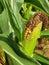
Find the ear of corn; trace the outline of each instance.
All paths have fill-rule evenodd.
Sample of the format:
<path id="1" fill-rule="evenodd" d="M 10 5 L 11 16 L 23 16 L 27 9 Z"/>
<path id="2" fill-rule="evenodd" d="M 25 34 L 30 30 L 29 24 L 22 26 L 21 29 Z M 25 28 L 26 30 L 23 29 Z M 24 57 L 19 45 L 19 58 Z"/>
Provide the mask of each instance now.
<path id="1" fill-rule="evenodd" d="M 0 65 L 6 65 L 6 62 L 4 53 L 1 47 L 0 48 Z"/>
<path id="2" fill-rule="evenodd" d="M 37 39 L 40 38 L 40 33 L 42 26 L 42 22 L 38 24 L 37 27 L 35 27 L 28 38 L 29 39 L 24 39 L 23 43 L 24 47 L 24 51 L 28 56 L 32 56 L 34 50 L 37 43 Z"/>

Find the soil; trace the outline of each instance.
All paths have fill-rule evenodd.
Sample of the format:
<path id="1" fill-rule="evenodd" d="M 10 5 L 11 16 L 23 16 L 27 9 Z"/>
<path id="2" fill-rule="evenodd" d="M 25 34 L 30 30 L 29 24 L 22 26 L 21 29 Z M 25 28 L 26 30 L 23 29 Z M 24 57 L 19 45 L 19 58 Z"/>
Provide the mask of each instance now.
<path id="1" fill-rule="evenodd" d="M 42 22 L 42 27 L 41 31 L 49 29 L 49 22 L 48 17 L 45 13 L 40 11 L 41 12 L 37 12 L 33 17 L 32 16 L 26 25 L 25 34 L 25 36 L 28 40 L 29 35 L 37 25 L 41 22 Z M 45 38 L 40 39 L 42 38 L 38 39 L 38 43 L 37 44 L 34 52 L 38 53 L 45 56 L 45 57 L 49 58 L 49 39 Z"/>

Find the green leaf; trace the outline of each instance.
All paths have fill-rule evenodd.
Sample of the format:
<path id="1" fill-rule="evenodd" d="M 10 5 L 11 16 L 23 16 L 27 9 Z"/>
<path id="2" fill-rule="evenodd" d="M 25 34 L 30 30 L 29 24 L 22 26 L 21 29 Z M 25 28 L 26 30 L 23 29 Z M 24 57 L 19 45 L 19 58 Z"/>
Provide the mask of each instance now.
<path id="1" fill-rule="evenodd" d="M 10 57 L 8 57 L 10 56 L 6 54 L 8 63 L 9 65 L 13 65 L 13 63 Z"/>
<path id="2" fill-rule="evenodd" d="M 44 65 L 49 65 L 49 59 L 39 54 L 36 54 L 35 52 L 34 57 L 34 58 L 42 63 L 46 64 Z"/>
<path id="3" fill-rule="evenodd" d="M 40 0 L 26 0 L 24 1 L 32 4 L 33 4 L 33 5 L 41 10 L 45 11 L 49 17 L 49 3 L 48 5 L 49 1 L 47 0 L 42 0 L 44 1 Z"/>
<path id="4" fill-rule="evenodd" d="M 46 37 L 48 38 L 49 36 L 49 30 L 45 30 L 41 31 L 41 35 L 40 33 L 41 38 Z"/>
<path id="5" fill-rule="evenodd" d="M 4 9 L 2 4 L 1 3 L 0 1 L 0 15 L 2 13 Z"/>
<path id="6" fill-rule="evenodd" d="M 22 15 L 25 19 L 30 20 L 28 19 L 32 17 L 30 16 L 34 16 L 32 15 L 36 13 L 32 11 L 32 4 L 24 3 L 22 7 L 23 8 Z M 27 7 L 28 6 L 30 7 Z"/>
<path id="7" fill-rule="evenodd" d="M 40 65 L 40 63 L 38 63 L 35 59 L 31 59 L 29 60 L 28 58 L 24 58 L 22 54 L 22 57 L 18 55 L 17 56 L 17 52 L 16 54 L 12 48 L 11 48 L 9 44 L 11 44 L 15 45 L 13 44 L 12 39 L 10 42 L 7 38 L 3 37 L 0 36 L 0 44 L 2 47 L 4 51 L 9 57 L 8 56 L 9 59 L 8 60 L 10 61 L 10 58 L 12 63 L 10 64 L 15 65 L 33 65 L 31 64 L 36 65 Z M 17 49 L 16 45 L 15 48 Z M 7 39 L 8 41 L 9 42 L 6 41 Z M 3 42 L 3 40 L 4 40 L 4 41 Z M 15 43 L 15 42 L 14 41 L 14 43 Z M 16 51 L 17 51 L 17 50 L 16 49 Z M 18 50 L 18 52 L 19 52 L 19 51 Z M 12 42 L 12 43 L 11 43 L 11 42 Z"/>
<path id="8" fill-rule="evenodd" d="M 2 41 L 0 41 L 0 44 L 5 52 L 9 55 L 17 62 L 21 65 L 23 65 L 23 63 L 22 63 L 18 60 L 17 56 L 10 46 L 6 43 Z"/>
<path id="9" fill-rule="evenodd" d="M 18 62 L 14 62 L 16 61 L 8 55 L 6 54 L 8 60 L 8 64 L 11 65 L 17 65 L 15 64 L 19 65 L 19 63 Z"/>
<path id="10" fill-rule="evenodd" d="M 9 18 L 8 20 L 8 15 L 5 9 L 2 13 L 1 15 L 0 13 L 0 26 L 3 33 L 7 35 L 8 33 L 9 35 L 10 31 L 8 22 Z"/>
<path id="11" fill-rule="evenodd" d="M 47 13 L 49 16 L 49 1 L 47 0 L 42 0 L 44 1 L 39 0 L 39 1 L 44 9 Z"/>
<path id="12" fill-rule="evenodd" d="M 41 11 L 41 9 L 44 10 L 42 6 L 39 1 L 40 0 L 25 0 L 25 2 L 30 3 L 34 6 L 40 9 Z"/>
<path id="13" fill-rule="evenodd" d="M 2 33 L 1 26 L 0 28 L 0 35 Z"/>
<path id="14" fill-rule="evenodd" d="M 18 9 L 17 7 L 16 14 L 14 13 L 8 1 L 5 0 L 4 3 L 9 15 L 10 19 L 11 26 L 12 26 L 18 39 L 20 40 L 24 39 L 22 38 L 23 36 L 24 26 L 19 13 Z M 16 17 L 16 15 L 17 15 L 17 16 Z"/>
<path id="15" fill-rule="evenodd" d="M 20 11 L 21 7 L 24 2 L 24 0 L 13 0 L 14 6 L 13 4 L 13 8 L 15 11 L 16 14 L 16 9 L 18 8 L 18 11 Z M 16 6 L 17 6 L 17 7 L 16 7 Z"/>
<path id="16" fill-rule="evenodd" d="M 30 35 L 28 39 L 24 39 L 23 43 L 24 47 L 23 49 L 26 55 L 27 54 L 28 56 L 32 56 L 33 54 L 33 52 L 35 48 L 37 41 L 38 38 L 40 38 L 40 33 L 42 26 L 42 22 L 38 24 L 37 27 L 36 26 Z"/>

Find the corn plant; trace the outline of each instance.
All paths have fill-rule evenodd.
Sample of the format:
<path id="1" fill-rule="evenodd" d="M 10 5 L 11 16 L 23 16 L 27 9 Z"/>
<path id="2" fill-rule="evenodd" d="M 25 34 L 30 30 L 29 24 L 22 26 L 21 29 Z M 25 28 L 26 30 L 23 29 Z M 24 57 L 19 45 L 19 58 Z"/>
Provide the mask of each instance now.
<path id="1" fill-rule="evenodd" d="M 42 27 L 42 22 L 39 23 L 33 30 L 29 36 L 28 40 L 27 37 L 26 39 L 24 32 L 25 34 L 25 26 L 27 25 L 25 25 L 30 18 L 31 17 L 38 11 L 40 11 L 45 12 L 48 17 L 49 17 L 49 1 L 47 0 L 0 0 L 0 42 L 1 50 L 4 54 L 3 56 L 2 53 L 1 51 L 1 56 L 2 55 L 4 58 L 5 59 L 0 60 L 1 61 L 3 60 L 3 62 L 4 60 L 6 64 L 4 64 L 4 62 L 1 63 L 0 61 L 0 63 L 0 65 L 3 64 L 1 65 L 49 65 L 49 58 L 47 58 L 42 55 L 35 53 L 34 54 L 34 50 L 38 41 L 38 39 L 42 37 L 42 38 L 45 37 L 49 38 L 49 30 L 47 30 L 41 31 Z M 36 8 L 35 9 L 35 11 L 32 11 L 32 7 Z M 28 3 L 30 6 L 29 5 L 27 10 L 27 7 Z M 23 11 L 20 10 L 23 9 Z"/>

